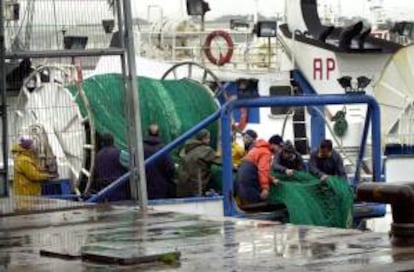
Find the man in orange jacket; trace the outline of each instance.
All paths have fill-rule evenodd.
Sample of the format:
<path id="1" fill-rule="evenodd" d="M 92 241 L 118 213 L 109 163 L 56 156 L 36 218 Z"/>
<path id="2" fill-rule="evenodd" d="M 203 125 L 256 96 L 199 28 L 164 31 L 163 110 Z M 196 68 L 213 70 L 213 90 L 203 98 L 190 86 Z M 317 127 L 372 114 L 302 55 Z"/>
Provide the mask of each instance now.
<path id="1" fill-rule="evenodd" d="M 255 145 L 248 153 L 243 160 L 240 166 L 237 177 L 237 186 L 236 188 L 238 197 L 243 204 L 255 203 L 263 201 L 268 198 L 270 184 L 278 182 L 275 178 L 271 176 L 271 168 L 272 156 L 279 151 L 283 142 L 282 138 L 278 135 L 275 135 L 270 138 L 268 142 L 262 139 L 257 140 Z"/>

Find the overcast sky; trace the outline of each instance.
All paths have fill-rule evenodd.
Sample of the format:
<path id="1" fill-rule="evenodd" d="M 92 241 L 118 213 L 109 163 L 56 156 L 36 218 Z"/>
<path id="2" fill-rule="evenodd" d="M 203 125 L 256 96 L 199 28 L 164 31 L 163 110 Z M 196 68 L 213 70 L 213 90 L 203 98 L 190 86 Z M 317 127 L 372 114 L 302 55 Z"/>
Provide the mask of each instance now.
<path id="1" fill-rule="evenodd" d="M 226 14 L 252 14 L 255 9 L 255 3 L 257 2 L 259 10 L 263 15 L 274 15 L 279 12 L 283 12 L 285 0 L 206 0 L 210 5 L 211 11 L 207 14 L 207 18 L 214 18 Z M 148 5 L 158 5 L 163 7 L 164 15 L 170 17 L 182 17 L 185 13 L 185 4 L 186 0 L 133 0 L 134 6 L 134 15 L 139 15 L 139 17 L 147 18 Z M 369 14 L 369 7 L 368 0 L 319 0 L 317 3 L 331 5 L 335 10 L 339 6 L 338 3 L 340 3 L 342 16 L 357 15 L 367 17 Z M 388 14 L 391 14 L 392 17 L 411 17 L 414 21 L 414 1 L 406 0 L 384 0 L 384 6 Z M 157 11 L 155 7 L 152 10 L 153 17 Z M 379 0 L 370 0 L 374 2 Z"/>

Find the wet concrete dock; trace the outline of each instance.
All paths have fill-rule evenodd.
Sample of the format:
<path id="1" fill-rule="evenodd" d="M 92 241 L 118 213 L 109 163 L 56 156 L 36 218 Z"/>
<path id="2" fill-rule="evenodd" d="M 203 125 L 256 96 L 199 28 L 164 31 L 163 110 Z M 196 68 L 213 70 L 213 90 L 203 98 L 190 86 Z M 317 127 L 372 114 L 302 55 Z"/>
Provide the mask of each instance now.
<path id="1" fill-rule="evenodd" d="M 69 201 L 57 199 L 52 199 L 43 197 L 35 196 L 11 196 L 13 197 L 0 198 L 0 216 L 8 216 L 28 214 L 49 212 L 52 211 L 61 211 L 66 210 L 77 209 L 83 207 L 90 206 L 91 204 L 85 202 Z"/>
<path id="2" fill-rule="evenodd" d="M 351 230 L 331 229 L 316 227 L 303 227 L 267 222 L 222 218 L 205 218 L 200 216 L 151 211 L 143 217 L 136 208 L 95 206 L 63 211 L 57 211 L 39 214 L 0 217 L 0 271 L 71 271 L 242 271 L 390 271 L 414 271 L 414 248 L 392 248 L 386 234 L 381 234 Z M 119 254 L 144 256 L 164 252 L 180 252 L 181 256 L 179 262 L 170 264 L 120 265 L 99 264 L 77 258 L 83 250 L 98 248 L 115 251 Z M 45 257 L 38 254 L 42 250 L 59 252 L 76 257 L 72 259 Z"/>

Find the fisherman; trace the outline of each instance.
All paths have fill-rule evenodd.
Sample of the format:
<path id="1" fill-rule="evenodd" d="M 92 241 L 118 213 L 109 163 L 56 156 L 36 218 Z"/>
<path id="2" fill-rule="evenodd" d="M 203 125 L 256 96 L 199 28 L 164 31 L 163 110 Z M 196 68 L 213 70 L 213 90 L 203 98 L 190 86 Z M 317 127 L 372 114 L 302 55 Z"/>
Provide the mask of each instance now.
<path id="1" fill-rule="evenodd" d="M 186 142 L 180 156 L 182 160 L 178 173 L 177 196 L 182 197 L 200 196 L 209 190 L 208 186 L 211 180 L 211 166 L 214 164 L 221 164 L 221 159 L 210 145 L 210 132 L 206 129 L 202 129 L 195 137 Z"/>
<path id="2" fill-rule="evenodd" d="M 111 133 L 104 133 L 101 138 L 101 143 L 102 147 L 96 155 L 95 162 L 94 180 L 94 184 L 93 191 L 97 192 L 101 190 L 106 187 L 126 173 L 127 169 L 124 168 L 120 162 L 120 155 L 121 151 L 114 145 L 114 139 Z M 106 201 L 115 201 L 126 200 L 130 198 L 130 188 L 128 182 L 123 186 L 106 198 Z"/>
<path id="3" fill-rule="evenodd" d="M 21 195 L 40 196 L 42 192 L 42 188 L 41 183 L 49 180 L 56 179 L 59 175 L 56 173 L 50 173 L 45 171 L 39 170 L 36 155 L 34 151 L 35 149 L 34 143 L 32 139 L 24 136 L 19 139 L 19 143 L 14 145 L 12 148 L 12 153 L 14 157 L 14 168 L 13 191 L 14 195 Z"/>
<path id="4" fill-rule="evenodd" d="M 304 164 L 303 159 L 300 153 L 296 151 L 295 147 L 293 145 L 290 141 L 286 141 L 283 146 L 280 152 L 277 153 L 273 162 L 273 169 L 278 172 L 286 174 L 288 176 L 292 176 L 294 173 L 294 171 L 300 171 L 304 170 Z"/>
<path id="5" fill-rule="evenodd" d="M 250 130 L 246 130 L 243 134 L 243 141 L 246 154 L 248 151 L 253 148 L 255 144 L 256 140 L 258 136 L 256 132 L 254 130 L 248 129 Z"/>
<path id="6" fill-rule="evenodd" d="M 148 198 L 150 199 L 171 198 L 176 196 L 176 185 L 174 181 L 174 177 L 175 169 L 173 161 L 170 155 L 166 154 L 157 159 L 154 163 L 146 168 L 146 178 L 147 182 Z M 150 157 L 157 152 L 164 146 L 160 137 L 160 130 L 158 124 L 151 124 L 148 129 L 148 136 L 144 140 L 144 158 L 146 159 Z"/>
<path id="7" fill-rule="evenodd" d="M 237 176 L 237 182 L 236 187 L 239 204 L 246 205 L 263 201 L 268 198 L 270 184 L 278 182 L 275 178 L 271 176 L 271 166 L 272 156 L 280 147 L 282 140 L 280 136 L 275 135 L 270 138 L 268 142 L 262 139 L 257 140 L 256 144 L 248 153 L 242 161 Z"/>
<path id="8" fill-rule="evenodd" d="M 344 167 L 343 161 L 339 153 L 333 149 L 331 140 L 323 140 L 320 144 L 319 149 L 311 153 L 309 164 L 310 172 L 315 175 L 319 178 L 321 182 L 325 182 L 329 176 L 337 176 L 347 180 L 347 177 L 345 172 Z"/>

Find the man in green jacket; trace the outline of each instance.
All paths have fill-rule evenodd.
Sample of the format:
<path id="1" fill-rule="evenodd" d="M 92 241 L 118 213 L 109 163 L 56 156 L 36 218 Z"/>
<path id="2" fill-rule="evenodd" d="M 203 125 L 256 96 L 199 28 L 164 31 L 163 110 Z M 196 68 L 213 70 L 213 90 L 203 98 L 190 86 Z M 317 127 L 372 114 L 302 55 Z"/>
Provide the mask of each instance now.
<path id="1" fill-rule="evenodd" d="M 181 164 L 178 175 L 177 193 L 178 197 L 184 197 L 201 196 L 209 189 L 208 185 L 211 179 L 211 171 L 210 169 L 212 164 L 220 164 L 221 160 L 214 149 L 210 145 L 210 132 L 206 129 L 202 129 L 195 137 L 186 142 L 181 154 Z"/>

